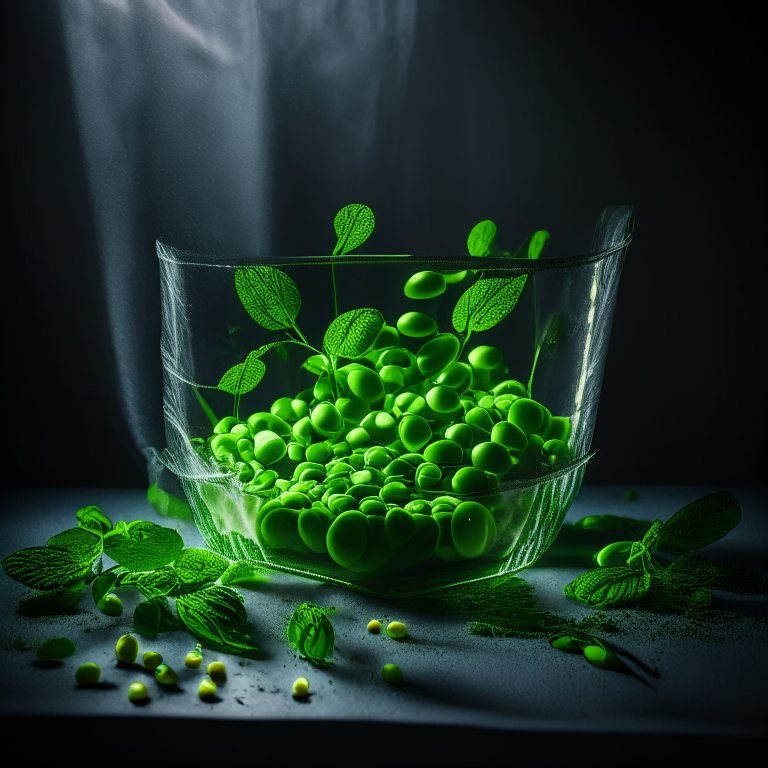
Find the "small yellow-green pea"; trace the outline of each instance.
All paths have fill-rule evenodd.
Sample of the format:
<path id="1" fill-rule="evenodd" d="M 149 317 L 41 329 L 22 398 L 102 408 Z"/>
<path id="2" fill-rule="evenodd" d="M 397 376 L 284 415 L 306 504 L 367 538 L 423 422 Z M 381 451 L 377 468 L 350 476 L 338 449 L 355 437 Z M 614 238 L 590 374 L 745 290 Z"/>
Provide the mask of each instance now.
<path id="1" fill-rule="evenodd" d="M 418 351 L 416 359 L 419 372 L 426 378 L 430 378 L 438 374 L 456 361 L 460 351 L 460 344 L 457 337 L 452 334 L 440 334 L 424 344 Z"/>
<path id="2" fill-rule="evenodd" d="M 138 656 L 139 648 L 139 644 L 136 638 L 131 635 L 122 635 L 116 643 L 116 656 L 119 662 L 131 664 L 135 662 Z"/>
<path id="3" fill-rule="evenodd" d="M 546 441 L 554 439 L 560 440 L 567 443 L 571 433 L 571 425 L 570 420 L 566 417 L 552 417 L 548 427 L 545 433 L 541 435 Z"/>
<path id="4" fill-rule="evenodd" d="M 115 594 L 109 594 L 102 598 L 97 605 L 98 609 L 104 614 L 115 617 L 122 615 L 123 611 L 123 606 L 121 600 Z"/>
<path id="5" fill-rule="evenodd" d="M 294 415 L 292 420 L 297 420 L 304 417 L 304 416 L 308 415 L 309 409 L 308 403 L 300 399 L 292 399 L 291 405 Z"/>
<path id="6" fill-rule="evenodd" d="M 67 638 L 55 638 L 44 642 L 37 648 L 37 659 L 45 661 L 59 660 L 71 656 L 75 651 L 75 646 L 73 642 Z"/>
<path id="7" fill-rule="evenodd" d="M 219 434 L 214 437 L 211 443 L 211 449 L 215 457 L 219 461 L 225 461 L 227 457 L 237 451 L 237 447 L 235 438 L 228 434 Z"/>
<path id="8" fill-rule="evenodd" d="M 474 467 L 463 467 L 456 472 L 451 481 L 452 490 L 456 493 L 463 494 L 479 493 L 488 490 L 488 477 L 485 472 Z"/>
<path id="9" fill-rule="evenodd" d="M 385 484 L 379 492 L 380 498 L 387 504 L 394 504 L 399 505 L 407 503 L 410 499 L 410 492 L 405 484 L 396 481 Z"/>
<path id="10" fill-rule="evenodd" d="M 383 446 L 376 446 L 370 448 L 365 452 L 364 457 L 365 463 L 376 468 L 381 468 L 387 465 L 391 461 L 391 457 L 388 451 Z"/>
<path id="11" fill-rule="evenodd" d="M 519 382 L 514 380 L 505 380 L 496 385 L 492 389 L 492 393 L 497 396 L 504 394 L 508 394 L 523 398 L 527 398 L 527 390 L 525 386 Z"/>
<path id="12" fill-rule="evenodd" d="M 251 435 L 249 427 L 244 423 L 234 425 L 229 433 L 237 442 L 241 439 L 251 439 Z"/>
<path id="13" fill-rule="evenodd" d="M 389 637 L 393 639 L 401 639 L 406 636 L 407 632 L 406 624 L 396 621 L 387 625 L 386 632 Z"/>
<path id="14" fill-rule="evenodd" d="M 203 658 L 201 653 L 198 651 L 192 651 L 187 653 L 185 657 L 185 666 L 191 669 L 197 669 L 201 666 Z"/>
<path id="15" fill-rule="evenodd" d="M 620 541 L 608 545 L 600 550 L 594 557 L 594 561 L 601 567 L 616 567 L 625 566 L 631 551 L 633 541 Z"/>
<path id="16" fill-rule="evenodd" d="M 223 662 L 214 661 L 210 663 L 207 668 L 207 673 L 213 681 L 220 682 L 226 678 L 226 668 Z"/>
<path id="17" fill-rule="evenodd" d="M 98 683 L 100 678 L 101 672 L 100 668 L 95 663 L 87 662 L 78 667 L 75 673 L 76 682 L 81 685 L 94 685 Z"/>
<path id="18" fill-rule="evenodd" d="M 488 509 L 483 505 L 476 502 L 467 501 L 457 506 L 451 518 L 451 534 L 454 546 L 461 556 L 469 559 L 477 557 L 485 553 L 489 547 L 489 540 L 492 547 L 496 539 L 496 526 L 493 517 Z"/>
<path id="19" fill-rule="evenodd" d="M 347 385 L 351 393 L 365 403 L 372 403 L 377 401 L 384 397 L 385 391 L 383 383 L 379 375 L 374 371 L 369 369 L 353 370 L 347 378 Z"/>
<path id="20" fill-rule="evenodd" d="M 217 687 L 216 683 L 210 680 L 202 680 L 199 685 L 198 690 L 198 695 L 200 699 L 210 699 L 216 695 Z"/>
<path id="21" fill-rule="evenodd" d="M 137 682 L 130 685 L 128 692 L 128 698 L 132 701 L 144 701 L 149 697 L 148 690 L 144 684 L 140 682 Z"/>
<path id="22" fill-rule="evenodd" d="M 361 512 L 352 510 L 337 517 L 330 526 L 327 535 L 326 542 L 330 556 L 338 564 L 344 567 L 352 565 L 360 559 L 365 552 L 370 524 L 367 517 Z"/>
<path id="23" fill-rule="evenodd" d="M 454 362 L 440 373 L 436 380 L 436 384 L 448 386 L 455 390 L 459 394 L 463 393 L 473 385 L 473 372 L 471 366 L 460 362 Z"/>
<path id="24" fill-rule="evenodd" d="M 284 457 L 287 451 L 287 446 L 283 439 L 278 435 L 270 430 L 264 430 L 256 434 L 254 441 L 254 455 L 256 460 L 266 465 L 272 464 L 278 461 Z"/>
<path id="25" fill-rule="evenodd" d="M 490 414 L 486 409 L 478 407 L 472 407 L 465 415 L 464 420 L 470 426 L 483 432 L 490 433 L 494 424 Z"/>
<path id="26" fill-rule="evenodd" d="M 433 490 L 439 485 L 442 479 L 442 472 L 438 466 L 433 463 L 425 462 L 417 467 L 415 475 L 415 483 L 417 487 L 423 490 Z"/>
<path id="27" fill-rule="evenodd" d="M 402 459 L 394 459 L 384 468 L 383 473 L 386 483 L 386 478 L 393 480 L 397 480 L 404 477 L 408 479 L 412 478 L 414 474 L 414 468 L 410 463 Z"/>
<path id="28" fill-rule="evenodd" d="M 344 431 L 345 423 L 343 418 L 336 406 L 329 402 L 322 402 L 313 409 L 311 413 L 311 422 L 316 431 L 321 435 L 325 437 L 336 437 Z"/>
<path id="29" fill-rule="evenodd" d="M 418 415 L 428 411 L 426 399 L 422 396 L 412 392 L 404 392 L 396 397 L 393 412 L 399 417 L 409 413 Z"/>
<path id="30" fill-rule="evenodd" d="M 395 441 L 398 436 L 398 427 L 397 423 L 391 414 L 381 411 L 373 411 L 363 419 L 360 426 L 366 430 L 371 436 L 375 440 L 386 445 Z"/>
<path id="31" fill-rule="evenodd" d="M 552 463 L 557 457 L 566 450 L 566 443 L 560 440 L 553 439 L 545 442 L 542 447 L 542 453 L 549 458 Z"/>
<path id="32" fill-rule="evenodd" d="M 424 450 L 423 453 L 425 461 L 436 464 L 451 465 L 461 464 L 464 456 L 464 452 L 460 445 L 452 440 L 444 439 L 429 444 Z"/>
<path id="33" fill-rule="evenodd" d="M 431 515 L 431 505 L 426 499 L 413 499 L 405 505 L 405 509 L 412 514 Z"/>
<path id="34" fill-rule="evenodd" d="M 383 367 L 378 373 L 383 383 L 385 392 L 392 393 L 399 391 L 404 386 L 405 382 L 404 370 L 397 366 L 391 365 Z"/>
<path id="35" fill-rule="evenodd" d="M 408 337 L 415 338 L 423 338 L 431 335 L 435 333 L 437 329 L 437 324 L 433 318 L 421 312 L 408 312 L 401 316 L 397 322 L 397 328 L 400 333 Z"/>
<path id="36" fill-rule="evenodd" d="M 385 516 L 387 511 L 386 505 L 379 497 L 367 497 L 362 500 L 359 505 L 360 511 L 367 515 Z"/>
<path id="37" fill-rule="evenodd" d="M 349 476 L 353 471 L 353 467 L 346 461 L 335 461 L 333 462 L 329 462 L 327 466 L 328 478 L 333 479 Z"/>
<path id="38" fill-rule="evenodd" d="M 525 433 L 517 426 L 507 421 L 501 421 L 494 425 L 491 432 L 491 442 L 501 445 L 508 451 L 514 451 L 520 453 L 524 452 L 528 444 L 528 439 Z"/>
<path id="39" fill-rule="evenodd" d="M 162 655 L 156 652 L 144 652 L 142 659 L 144 668 L 148 670 L 155 670 L 163 661 Z"/>
<path id="40" fill-rule="evenodd" d="M 436 413 L 441 414 L 453 413 L 460 408 L 460 400 L 458 395 L 455 390 L 447 386 L 439 385 L 430 389 L 426 396 L 427 405 Z"/>
<path id="41" fill-rule="evenodd" d="M 619 666 L 621 663 L 615 653 L 599 646 L 594 645 L 585 647 L 583 651 L 586 658 L 593 665 L 603 668 L 610 668 Z"/>
<path id="42" fill-rule="evenodd" d="M 434 298 L 445 292 L 446 288 L 446 282 L 445 278 L 442 274 L 432 271 L 421 271 L 411 276 L 406 283 L 404 287 L 404 293 L 406 297 L 413 299 L 427 299 Z"/>
<path id="43" fill-rule="evenodd" d="M 321 442 L 310 445 L 306 448 L 305 455 L 306 461 L 321 465 L 325 462 L 328 461 L 333 454 L 332 447 L 326 442 Z M 322 470 L 325 469 L 321 467 L 316 467 Z"/>
<path id="44" fill-rule="evenodd" d="M 472 445 L 474 434 L 472 427 L 465 423 L 456 423 L 448 427 L 445 432 L 445 437 L 459 444 L 463 450 L 468 450 Z"/>
<path id="45" fill-rule="evenodd" d="M 305 698 L 309 692 L 309 680 L 305 677 L 300 677 L 293 683 L 292 690 L 292 695 L 296 698 Z"/>
<path id="46" fill-rule="evenodd" d="M 478 406 L 484 408 L 490 412 L 494 408 L 495 404 L 495 399 L 493 395 L 485 395 L 477 400 Z"/>
<path id="47" fill-rule="evenodd" d="M 388 663 L 382 669 L 382 679 L 386 682 L 392 684 L 400 684 L 403 680 L 403 674 L 401 669 L 396 664 Z"/>
<path id="48" fill-rule="evenodd" d="M 175 685 L 178 681 L 178 677 L 174 670 L 172 670 L 167 664 L 160 664 L 155 670 L 155 678 L 157 682 L 166 685 Z"/>
<path id="49" fill-rule="evenodd" d="M 503 476 L 512 468 L 512 461 L 508 451 L 504 446 L 493 442 L 484 442 L 478 444 L 472 449 L 471 456 L 473 466 L 484 471 L 490 472 L 498 476 Z"/>
<path id="50" fill-rule="evenodd" d="M 270 510 L 261 521 L 260 530 L 264 539 L 269 546 L 277 549 L 301 547 L 302 543 L 298 528 L 299 510 L 284 507 Z"/>
<path id="51" fill-rule="evenodd" d="M 289 442 L 287 445 L 287 455 L 291 461 L 302 462 L 305 458 L 305 449 L 303 445 L 297 442 Z"/>
<path id="52" fill-rule="evenodd" d="M 496 347 L 488 346 L 481 346 L 472 350 L 469 354 L 468 358 L 469 362 L 475 369 L 488 371 L 500 368 L 503 364 L 504 360 L 502 351 Z"/>
<path id="53" fill-rule="evenodd" d="M 381 631 L 383 626 L 381 622 L 374 619 L 369 622 L 367 626 L 367 631 L 374 634 L 379 634 Z"/>
<path id="54" fill-rule="evenodd" d="M 371 435 L 362 427 L 355 427 L 346 434 L 345 438 L 346 442 L 354 449 L 361 448 L 370 446 L 372 439 Z"/>
<path id="55" fill-rule="evenodd" d="M 219 421 L 214 428 L 214 434 L 221 435 L 229 433 L 232 428 L 236 425 L 242 423 L 239 419 L 233 416 L 228 416 Z"/>

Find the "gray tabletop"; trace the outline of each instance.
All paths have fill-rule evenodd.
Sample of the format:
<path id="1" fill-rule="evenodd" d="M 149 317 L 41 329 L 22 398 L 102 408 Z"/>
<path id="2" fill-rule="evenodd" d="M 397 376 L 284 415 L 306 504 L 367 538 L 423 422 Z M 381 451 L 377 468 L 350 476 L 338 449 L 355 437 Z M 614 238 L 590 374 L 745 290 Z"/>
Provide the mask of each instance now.
<path id="1" fill-rule="evenodd" d="M 745 616 L 701 634 L 693 631 L 684 617 L 665 617 L 649 623 L 648 616 L 625 608 L 614 613 L 622 631 L 615 641 L 659 674 L 636 677 L 608 672 L 589 665 L 583 657 L 553 651 L 545 639 L 486 638 L 470 635 L 466 617 L 373 599 L 347 590 L 277 574 L 259 590 L 243 590 L 255 641 L 264 652 L 262 660 L 243 660 L 206 650 L 205 661 L 224 660 L 229 673 L 216 704 L 199 700 L 196 687 L 205 670 L 187 670 L 182 661 L 195 642 L 184 630 L 140 640 L 141 651 L 158 650 L 179 674 L 178 691 L 162 690 L 143 669 L 118 667 L 113 650 L 118 637 L 132 631 L 132 609 L 141 596 L 130 589 L 121 594 L 126 612 L 116 619 L 99 613 L 87 592 L 73 615 L 31 619 L 15 611 L 28 590 L 3 574 L 0 578 L 0 663 L 5 672 L 0 714 L 26 716 L 102 715 L 124 718 L 198 718 L 259 721 L 345 721 L 476 727 L 514 731 L 683 734 L 759 737 L 767 736 L 765 713 L 767 598 L 716 593 L 716 605 L 735 609 Z M 113 521 L 145 519 L 179 527 L 187 546 L 203 546 L 195 528 L 160 518 L 137 489 L 37 489 L 4 491 L 0 499 L 0 558 L 20 548 L 44 544 L 50 536 L 72 525 L 77 508 L 97 504 Z M 717 564 L 738 563 L 764 570 L 768 556 L 768 520 L 764 488 L 639 487 L 639 500 L 627 502 L 622 487 L 584 487 L 566 519 L 571 523 L 587 515 L 614 513 L 665 520 L 686 503 L 715 490 L 731 490 L 742 505 L 743 520 L 727 537 L 704 550 Z M 285 627 L 291 611 L 304 600 L 339 608 L 333 618 L 337 639 L 334 665 L 320 670 L 297 658 L 285 640 Z M 591 610 L 564 597 L 563 586 L 585 569 L 553 565 L 528 569 L 519 575 L 531 582 L 543 607 L 560 615 L 581 618 Z M 68 636 L 77 644 L 76 654 L 52 669 L 35 661 L 35 651 L 19 649 L 55 636 Z M 404 643 L 367 633 L 366 624 L 371 619 L 405 621 L 410 635 Z M 86 660 L 100 664 L 104 686 L 94 690 L 76 687 L 73 670 Z M 146 681 L 152 696 L 147 707 L 132 706 L 125 695 L 129 684 Z M 401 666 L 406 682 L 397 688 L 382 681 L 379 670 L 389 661 Z M 301 675 L 309 679 L 313 696 L 302 704 L 290 696 L 292 682 Z"/>

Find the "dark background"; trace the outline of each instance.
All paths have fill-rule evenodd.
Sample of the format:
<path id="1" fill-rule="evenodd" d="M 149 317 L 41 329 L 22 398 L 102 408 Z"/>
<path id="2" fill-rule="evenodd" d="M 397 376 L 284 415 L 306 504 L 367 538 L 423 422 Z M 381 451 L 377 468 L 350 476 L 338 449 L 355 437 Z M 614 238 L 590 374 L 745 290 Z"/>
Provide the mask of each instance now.
<path id="1" fill-rule="evenodd" d="M 553 233 L 548 249 L 560 256 L 587 251 L 598 212 L 607 205 L 634 204 L 637 217 L 636 234 L 623 273 L 593 447 L 599 453 L 584 477 L 588 484 L 762 485 L 764 375 L 759 364 L 765 356 L 765 263 L 761 221 L 765 164 L 758 112 L 766 90 L 756 5 L 680 20 L 641 5 L 625 11 L 594 3 L 528 3 L 443 0 L 436 21 L 420 28 L 406 100 L 419 119 L 407 123 L 408 138 L 427 147 L 411 171 L 422 217 L 406 217 L 404 211 L 417 200 L 393 200 L 385 179 L 362 198 L 384 219 L 405 221 L 388 244 L 397 253 L 462 252 L 462 238 L 440 239 L 450 223 L 486 219 L 515 222 L 513 242 L 542 227 Z M 110 381 L 111 362 L 90 204 L 61 42 L 50 2 L 9 0 L 2 4 L 6 85 L 4 270 L 2 283 L 3 401 L 6 452 L 4 486 L 146 486 L 143 460 L 127 443 Z M 281 172 L 274 184 L 274 207 L 308 205 L 301 192 L 323 183 L 320 173 L 323 136 L 309 130 L 275 141 Z M 302 253 L 308 246 L 301 234 L 285 229 L 282 253 Z M 451 143 L 453 155 L 429 151 L 430 135 Z M 388 136 L 379 136 L 376 146 L 386 156 Z"/>

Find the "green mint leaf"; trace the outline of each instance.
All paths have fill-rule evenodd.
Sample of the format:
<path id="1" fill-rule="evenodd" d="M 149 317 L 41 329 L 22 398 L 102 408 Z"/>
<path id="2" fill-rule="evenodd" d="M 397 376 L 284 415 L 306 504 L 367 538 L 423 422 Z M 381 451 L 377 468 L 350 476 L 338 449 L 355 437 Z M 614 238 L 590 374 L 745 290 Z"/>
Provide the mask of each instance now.
<path id="1" fill-rule="evenodd" d="M 238 561 L 230 565 L 221 577 L 221 583 L 225 585 L 238 586 L 244 588 L 255 588 L 265 583 L 270 582 L 268 576 L 262 573 L 251 563 L 247 561 Z"/>
<path id="2" fill-rule="evenodd" d="M 514 253 L 511 258 L 528 259 L 538 259 L 546 243 L 550 236 L 548 231 L 544 230 L 540 230 L 530 235 Z"/>
<path id="3" fill-rule="evenodd" d="M 46 546 L 67 550 L 79 561 L 91 563 L 102 553 L 102 541 L 101 534 L 92 532 L 88 529 L 78 527 L 66 530 L 49 539 Z"/>
<path id="4" fill-rule="evenodd" d="M 175 569 L 181 584 L 202 584 L 215 581 L 220 578 L 230 565 L 229 560 L 211 551 L 192 547 L 183 549 L 174 564 Z"/>
<path id="5" fill-rule="evenodd" d="M 268 330 L 274 331 L 285 330 L 292 327 L 301 307 L 301 295 L 294 281 L 285 273 L 275 268 L 266 266 L 248 266 L 236 268 L 234 275 L 235 284 L 238 295 L 245 309 L 254 320 Z"/>
<path id="6" fill-rule="evenodd" d="M 249 636 L 247 624 L 247 617 L 242 597 L 231 588 L 224 586 L 211 586 L 193 593 L 176 598 L 176 607 L 180 618 L 186 627 L 203 645 L 222 652 L 245 656 L 256 656 L 260 651 L 252 642 Z"/>
<path id="7" fill-rule="evenodd" d="M 245 394 L 253 390 L 259 383 L 265 374 L 266 366 L 257 356 L 257 352 L 253 351 L 247 357 L 245 361 L 230 368 L 222 377 L 217 386 L 218 389 L 233 395 L 240 394 Z"/>
<path id="8" fill-rule="evenodd" d="M 92 505 L 79 510 L 76 514 L 79 527 L 92 531 L 100 535 L 107 533 L 112 529 L 112 524 L 108 517 L 102 513 L 98 507 Z"/>
<path id="9" fill-rule="evenodd" d="M 375 227 L 375 218 L 373 212 L 368 206 L 361 204 L 350 204 L 341 209 L 334 218 L 334 226 L 338 241 L 332 255 L 343 255 L 356 248 L 368 239 Z"/>
<path id="10" fill-rule="evenodd" d="M 497 233 L 497 228 L 494 222 L 489 220 L 485 220 L 475 225 L 469 235 L 467 242 L 468 251 L 471 256 L 476 257 L 483 257 L 488 255 Z"/>
<path id="11" fill-rule="evenodd" d="M 130 578 L 122 581 L 123 586 L 132 582 L 147 599 L 151 599 L 171 595 L 179 588 L 180 582 L 180 578 L 174 567 L 170 566 L 167 566 L 151 571 L 135 574 Z"/>
<path id="12" fill-rule="evenodd" d="M 326 332 L 323 342 L 323 346 L 327 354 L 345 358 L 356 358 L 361 356 L 369 350 L 385 323 L 383 315 L 377 309 L 365 308 L 350 311 L 339 315 L 331 324 Z"/>
<path id="13" fill-rule="evenodd" d="M 678 573 L 670 572 L 670 568 L 655 570 L 650 587 L 643 603 L 656 612 L 668 613 L 672 612 L 695 613 L 709 606 L 712 601 L 712 595 L 709 589 L 696 586 Z"/>
<path id="14" fill-rule="evenodd" d="M 737 525 L 741 518 L 741 511 L 738 503 L 732 494 L 725 492 L 717 492 L 697 500 L 678 511 L 663 527 L 659 541 L 660 548 L 673 553 L 680 553 L 702 548 L 716 541 Z"/>
<path id="15" fill-rule="evenodd" d="M 663 571 L 670 580 L 678 585 L 697 589 L 711 584 L 718 577 L 718 570 L 707 557 L 698 553 L 688 553 L 683 555 Z"/>
<path id="16" fill-rule="evenodd" d="M 150 486 L 147 492 L 147 500 L 157 512 L 162 516 L 180 520 L 191 521 L 193 518 L 191 509 L 187 502 L 163 490 L 156 484 Z"/>
<path id="17" fill-rule="evenodd" d="M 565 586 L 564 591 L 567 597 L 578 600 L 594 608 L 603 608 L 635 602 L 643 597 L 648 590 L 651 579 L 650 575 L 643 571 L 634 573 L 630 567 L 615 567 L 613 568 L 602 568 L 588 571 Z"/>
<path id="18" fill-rule="evenodd" d="M 109 593 L 113 588 L 118 577 L 118 573 L 111 571 L 100 576 L 94 580 L 91 586 L 93 599 L 95 604 L 98 605 L 99 601 Z"/>
<path id="19" fill-rule="evenodd" d="M 329 360 L 325 355 L 313 355 L 304 362 L 301 367 L 316 375 L 321 375 L 328 372 Z"/>
<path id="20" fill-rule="evenodd" d="M 453 326 L 458 333 L 486 331 L 498 324 L 513 310 L 521 294 L 527 279 L 527 274 L 514 278 L 488 278 L 480 279 L 464 292 L 457 302 L 452 317 Z"/>
<path id="21" fill-rule="evenodd" d="M 148 521 L 139 520 L 126 525 L 121 520 L 112 531 L 104 536 L 104 552 L 122 566 L 131 571 L 150 571 L 171 563 L 177 558 L 183 547 L 183 541 L 177 531 L 157 525 Z"/>
<path id="22" fill-rule="evenodd" d="M 305 657 L 313 664 L 317 666 L 325 666 L 331 663 L 329 659 L 332 654 L 335 642 L 335 634 L 332 625 L 323 609 L 313 603 L 304 603 L 295 610 L 288 624 L 287 633 L 288 640 L 291 645 L 301 656 Z"/>
<path id="23" fill-rule="evenodd" d="M 646 547 L 650 552 L 656 544 L 663 529 L 664 525 L 661 520 L 655 520 L 642 539 L 642 545 Z"/>
<path id="24" fill-rule="evenodd" d="M 139 634 L 146 636 L 153 637 L 162 632 L 174 631 L 183 627 L 182 623 L 173 615 L 168 606 L 167 597 L 158 597 L 140 603 L 135 607 L 133 618 L 133 630 Z"/>
<path id="25" fill-rule="evenodd" d="M 641 542 L 634 542 L 631 547 L 629 556 L 627 559 L 627 566 L 633 574 L 651 573 L 653 569 L 653 563 L 650 552 L 647 546 Z"/>
<path id="26" fill-rule="evenodd" d="M 50 547 L 34 547 L 21 550 L 11 554 L 2 561 L 2 566 L 8 576 L 31 588 L 43 591 L 62 590 L 83 581 L 90 570 L 90 562 L 78 558 L 66 549 Z"/>

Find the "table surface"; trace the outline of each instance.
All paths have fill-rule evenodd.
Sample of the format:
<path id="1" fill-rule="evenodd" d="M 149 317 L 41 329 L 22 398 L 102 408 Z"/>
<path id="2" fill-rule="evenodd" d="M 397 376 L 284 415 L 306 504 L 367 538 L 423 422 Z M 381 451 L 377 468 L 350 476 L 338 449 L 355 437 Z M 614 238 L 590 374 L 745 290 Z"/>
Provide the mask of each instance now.
<path id="1" fill-rule="evenodd" d="M 179 674 L 178 691 L 161 690 L 141 668 L 117 667 L 113 648 L 118 637 L 132 631 L 132 608 L 142 597 L 132 589 L 120 594 L 126 609 L 117 619 L 99 613 L 87 592 L 73 614 L 40 619 L 20 615 L 16 610 L 21 598 L 31 592 L 4 575 L 0 576 L 0 663 L 5 672 L 0 714 L 44 718 L 100 715 L 121 718 L 192 718 L 269 722 L 359 722 L 438 726 L 464 726 L 522 732 L 657 734 L 766 737 L 766 718 L 768 597 L 715 593 L 715 607 L 728 607 L 743 615 L 705 637 L 690 636 L 684 617 L 660 617 L 664 632 L 631 610 L 616 611 L 622 633 L 609 638 L 659 674 L 620 675 L 595 668 L 580 656 L 554 651 L 544 639 L 486 638 L 470 635 L 466 617 L 378 600 L 349 590 L 277 574 L 259 590 L 242 590 L 256 643 L 265 652 L 262 660 L 244 660 L 205 650 L 205 662 L 222 659 L 229 672 L 216 703 L 202 702 L 195 693 L 205 670 L 187 670 L 182 659 L 195 643 L 184 630 L 140 640 L 141 651 L 158 650 Z M 97 504 L 113 521 L 146 519 L 179 528 L 186 546 L 204 546 L 194 526 L 158 517 L 140 489 L 14 489 L 0 494 L 0 558 L 23 547 L 43 545 L 50 536 L 73 525 L 75 510 Z M 764 571 L 768 562 L 768 520 L 764 488 L 639 487 L 639 500 L 627 502 L 624 488 L 585 486 L 568 514 L 567 523 L 592 514 L 622 514 L 664 521 L 685 504 L 715 490 L 730 490 L 742 505 L 743 521 L 727 536 L 704 551 L 717 564 L 744 564 Z M 333 666 L 320 670 L 297 658 L 285 640 L 286 621 L 294 608 L 305 601 L 339 608 L 333 618 L 337 639 Z M 563 596 L 563 586 L 585 569 L 550 565 L 527 569 L 518 575 L 532 583 L 543 607 L 560 615 L 582 619 L 592 610 Z M 46 638 L 68 635 L 76 643 L 76 653 L 56 666 L 37 663 L 33 650 L 19 650 L 19 640 L 33 648 Z M 405 621 L 410 634 L 402 643 L 366 632 L 366 623 L 371 619 Z M 74 669 L 86 660 L 100 664 L 104 686 L 94 689 L 79 689 L 73 678 Z M 150 682 L 151 702 L 145 707 L 132 706 L 125 695 L 130 682 Z M 382 681 L 379 670 L 389 661 L 399 664 L 406 682 L 397 688 Z M 290 697 L 291 685 L 299 675 L 308 677 L 313 695 L 303 704 Z"/>

